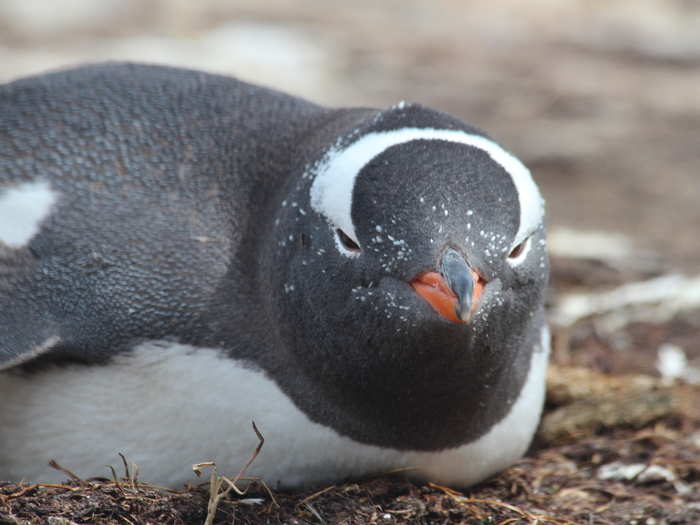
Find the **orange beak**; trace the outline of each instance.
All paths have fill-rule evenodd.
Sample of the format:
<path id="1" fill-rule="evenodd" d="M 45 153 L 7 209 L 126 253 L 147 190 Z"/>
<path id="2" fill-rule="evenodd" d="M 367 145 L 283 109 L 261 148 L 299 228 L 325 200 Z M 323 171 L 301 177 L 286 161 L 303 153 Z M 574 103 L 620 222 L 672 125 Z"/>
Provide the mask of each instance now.
<path id="1" fill-rule="evenodd" d="M 410 282 L 415 291 L 439 314 L 444 318 L 454 323 L 468 322 L 478 308 L 480 300 L 486 281 L 473 270 L 468 267 L 468 276 L 464 276 L 472 281 L 471 294 L 467 297 L 458 297 L 448 284 L 440 273 L 433 271 L 422 273 Z"/>

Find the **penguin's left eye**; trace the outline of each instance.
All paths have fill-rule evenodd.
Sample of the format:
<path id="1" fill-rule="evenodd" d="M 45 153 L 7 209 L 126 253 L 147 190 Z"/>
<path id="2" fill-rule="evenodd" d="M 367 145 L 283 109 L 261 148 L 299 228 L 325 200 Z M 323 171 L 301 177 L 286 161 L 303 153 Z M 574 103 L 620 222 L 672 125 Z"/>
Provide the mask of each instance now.
<path id="1" fill-rule="evenodd" d="M 359 255 L 361 249 L 357 242 L 356 243 L 353 239 L 340 229 L 336 229 L 335 232 L 339 242 L 343 247 L 354 255 Z"/>
<path id="2" fill-rule="evenodd" d="M 530 241 L 530 237 L 529 237 L 514 247 L 511 251 L 508 256 L 509 262 L 512 264 L 516 264 L 522 262 L 528 250 Z"/>
<path id="3" fill-rule="evenodd" d="M 516 246 L 509 254 L 509 258 L 513 259 L 516 258 L 521 255 L 524 250 L 526 241 L 524 241 Z"/>

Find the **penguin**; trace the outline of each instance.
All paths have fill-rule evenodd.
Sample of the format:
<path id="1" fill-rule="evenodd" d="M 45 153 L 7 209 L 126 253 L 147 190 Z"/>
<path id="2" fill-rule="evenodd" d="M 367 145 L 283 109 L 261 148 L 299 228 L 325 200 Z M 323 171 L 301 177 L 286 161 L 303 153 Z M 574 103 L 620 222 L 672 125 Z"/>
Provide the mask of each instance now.
<path id="1" fill-rule="evenodd" d="M 488 135 L 452 116 L 417 104 L 400 103 L 387 109 L 324 107 L 271 89 L 204 72 L 136 63 L 109 63 L 83 66 L 17 80 L 0 86 L 0 480 L 59 481 L 64 475 L 47 466 L 51 458 L 82 477 L 106 475 L 121 453 L 138 465 L 142 478 L 171 488 L 193 480 L 192 463 L 214 460 L 221 472 L 239 472 L 259 442 L 250 424 L 255 423 L 265 443 L 247 472 L 274 487 L 291 489 L 360 478 L 402 468 L 413 478 L 459 487 L 472 485 L 511 465 L 526 452 L 541 415 L 549 341 L 543 305 L 548 276 L 543 199 L 528 169 Z"/>

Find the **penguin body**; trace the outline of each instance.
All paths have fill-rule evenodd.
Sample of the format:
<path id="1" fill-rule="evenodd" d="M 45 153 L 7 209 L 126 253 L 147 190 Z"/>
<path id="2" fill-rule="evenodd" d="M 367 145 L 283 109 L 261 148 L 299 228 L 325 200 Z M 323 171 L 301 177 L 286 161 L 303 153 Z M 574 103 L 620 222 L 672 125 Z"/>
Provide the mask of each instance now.
<path id="1" fill-rule="evenodd" d="M 470 485 L 509 465 L 525 452 L 541 414 L 548 347 L 542 301 L 548 273 L 544 239 L 543 201 L 523 165 L 481 132 L 448 115 L 416 105 L 400 104 L 388 110 L 323 108 L 297 98 L 221 76 L 157 66 L 106 63 L 20 80 L 0 88 L 0 479 L 56 480 L 62 476 L 46 466 L 50 458 L 83 476 L 96 475 L 121 452 L 138 464 L 144 479 L 172 486 L 192 479 L 188 464 L 214 459 L 223 471 L 236 471 L 248 460 L 257 441 L 250 424 L 253 420 L 266 438 L 263 450 L 248 471 L 275 486 L 290 487 L 336 481 L 409 466 L 420 477 L 458 486 Z"/>

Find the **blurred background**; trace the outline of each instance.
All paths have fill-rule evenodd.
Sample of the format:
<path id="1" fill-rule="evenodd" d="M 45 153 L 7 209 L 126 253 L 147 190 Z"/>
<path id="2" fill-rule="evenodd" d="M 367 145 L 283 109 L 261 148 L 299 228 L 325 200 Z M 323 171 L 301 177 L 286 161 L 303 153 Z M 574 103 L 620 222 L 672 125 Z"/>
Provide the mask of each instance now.
<path id="1" fill-rule="evenodd" d="M 552 299 L 553 318 L 563 326 L 576 326 L 607 308 L 619 312 L 630 304 L 566 311 L 564 292 L 582 293 L 595 302 L 598 293 L 632 281 L 641 282 L 671 276 L 637 292 L 637 297 L 656 293 L 655 305 L 686 292 L 681 325 L 675 309 L 663 321 L 633 314 L 611 326 L 566 335 L 611 370 L 622 367 L 659 372 L 657 349 L 670 342 L 692 361 L 700 359 L 700 153 L 700 0 L 528 0 L 474 0 L 384 1 L 193 0 L 58 0 L 1 0 L 0 5 L 0 81 L 80 63 L 107 60 L 133 60 L 179 65 L 228 74 L 288 91 L 327 105 L 387 107 L 401 100 L 418 102 L 455 114 L 493 135 L 531 168 L 547 199 L 554 286 L 561 292 Z M 641 366 L 635 354 L 613 359 L 611 348 L 633 349 L 641 340 L 648 348 L 648 365 Z M 646 322 L 643 338 L 635 330 L 619 331 Z"/>

